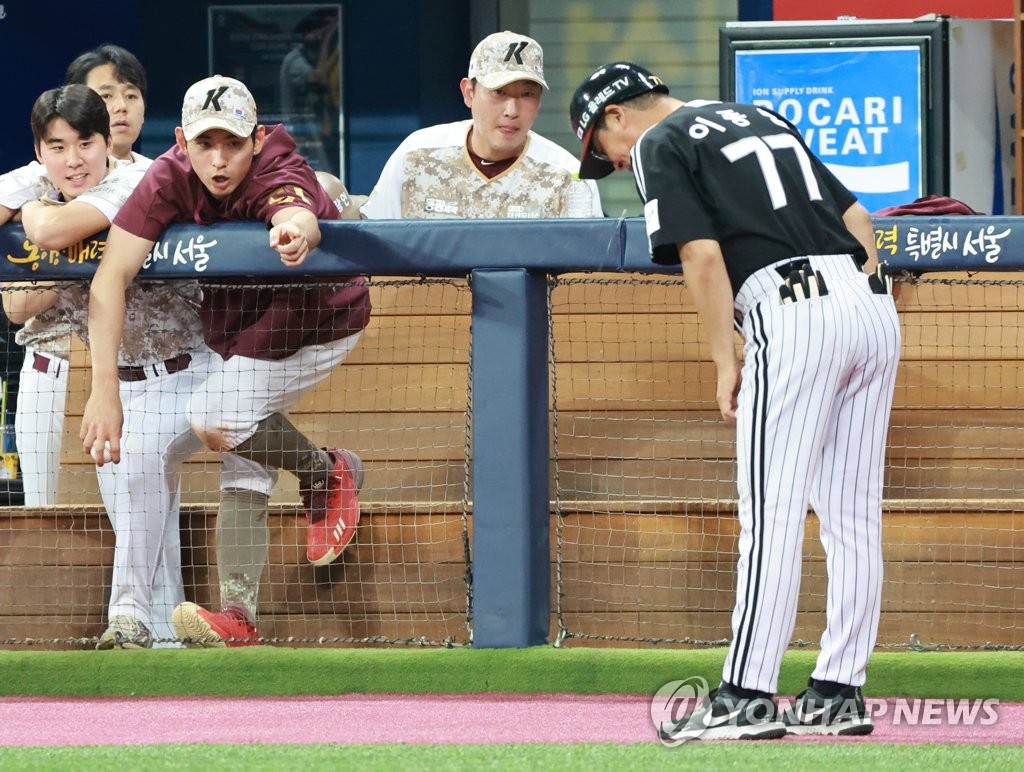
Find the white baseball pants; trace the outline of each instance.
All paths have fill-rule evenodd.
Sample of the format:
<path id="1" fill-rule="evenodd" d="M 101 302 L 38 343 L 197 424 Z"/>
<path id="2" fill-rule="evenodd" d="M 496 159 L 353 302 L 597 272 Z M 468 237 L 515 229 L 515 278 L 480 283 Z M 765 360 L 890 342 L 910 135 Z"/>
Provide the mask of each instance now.
<path id="1" fill-rule="evenodd" d="M 15 415 L 15 428 L 25 505 L 33 507 L 51 506 L 56 505 L 68 383 L 69 362 L 26 345 L 24 361 L 20 373 L 17 407 Z"/>
<path id="2" fill-rule="evenodd" d="M 360 332 L 326 344 L 306 346 L 291 356 L 283 359 L 267 360 L 236 356 L 221 362 L 196 392 L 189 406 L 193 426 L 206 433 L 218 432 L 233 448 L 253 435 L 258 423 L 274 413 L 287 413 L 307 391 L 326 378 L 352 352 L 362 336 Z M 277 479 L 278 471 L 230 454 L 222 454 L 235 460 L 222 467 L 221 488 L 243 488 L 270 494 Z"/>
<path id="3" fill-rule="evenodd" d="M 813 678 L 858 686 L 864 684 L 866 666 L 877 636 L 882 583 L 881 521 L 884 456 L 901 340 L 899 324 L 892 295 L 872 293 L 866 276 L 847 255 L 806 258 L 825 279 L 828 295 L 781 305 L 778 289 L 783 280 L 773 266 L 758 271 L 745 283 L 736 299 L 736 310 L 743 316 L 744 356 L 737 414 L 738 489 L 740 527 L 737 596 L 732 618 L 732 640 L 722 679 L 737 686 L 775 693 L 782 656 L 789 643 L 796 620 L 806 508 L 809 500 L 818 516 L 828 575 L 826 626 Z"/>

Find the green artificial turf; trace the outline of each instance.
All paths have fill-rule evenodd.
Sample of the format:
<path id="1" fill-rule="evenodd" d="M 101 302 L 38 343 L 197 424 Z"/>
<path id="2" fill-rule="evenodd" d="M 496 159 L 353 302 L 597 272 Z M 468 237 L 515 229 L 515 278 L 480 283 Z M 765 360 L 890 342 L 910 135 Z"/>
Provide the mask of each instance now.
<path id="1" fill-rule="evenodd" d="M 699 676 L 717 686 L 726 650 L 560 648 L 541 646 L 524 649 L 329 649 L 258 647 L 218 650 L 170 649 L 146 651 L 0 651 L 0 694 L 89 696 L 112 695 L 324 695 L 350 693 L 476 693 L 480 692 L 652 694 L 669 681 Z M 876 652 L 872 658 L 865 692 L 870 696 L 900 696 L 995 699 L 1024 702 L 1024 652 L 991 652 Z M 786 654 L 779 682 L 779 694 L 794 694 L 802 689 L 814 665 L 816 651 L 794 650 Z"/>
<path id="2" fill-rule="evenodd" d="M 0 750 L 0 763 L 6 769 L 58 770 L 163 769 L 270 770 L 354 769 L 364 772 L 375 770 L 588 770 L 609 770 L 694 768 L 704 771 L 724 769 L 881 769 L 920 770 L 970 769 L 974 772 L 1019 768 L 1021 760 L 1021 749 L 1011 746 L 953 745 L 900 745 L 851 742 L 799 743 L 783 741 L 740 743 L 690 743 L 670 750 L 655 744 L 618 745 L 606 744 L 557 745 L 553 744 L 481 745 L 244 745 L 204 745 L 104 746 L 73 748 L 10 748 Z"/>

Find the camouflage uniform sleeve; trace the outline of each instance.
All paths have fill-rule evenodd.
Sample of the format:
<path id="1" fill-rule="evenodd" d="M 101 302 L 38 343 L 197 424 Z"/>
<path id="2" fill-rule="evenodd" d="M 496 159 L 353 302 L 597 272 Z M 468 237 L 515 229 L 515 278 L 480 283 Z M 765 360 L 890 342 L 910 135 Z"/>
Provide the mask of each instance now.
<path id="1" fill-rule="evenodd" d="M 19 210 L 25 204 L 31 201 L 37 200 L 47 193 L 52 187 L 46 175 L 45 166 L 35 161 L 27 165 L 11 171 L 0 176 L 0 205 L 12 210 Z"/>
<path id="2" fill-rule="evenodd" d="M 362 214 L 369 219 L 401 219 L 403 215 L 401 207 L 401 195 L 404 175 L 405 153 L 401 146 L 388 160 L 381 174 L 368 199 L 361 209 Z"/>

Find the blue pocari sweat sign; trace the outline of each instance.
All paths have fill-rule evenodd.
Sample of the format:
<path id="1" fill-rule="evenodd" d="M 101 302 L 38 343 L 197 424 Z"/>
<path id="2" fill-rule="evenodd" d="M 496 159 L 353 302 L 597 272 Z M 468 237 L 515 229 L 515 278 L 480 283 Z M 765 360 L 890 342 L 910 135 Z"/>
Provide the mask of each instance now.
<path id="1" fill-rule="evenodd" d="M 859 47 L 743 50 L 735 52 L 736 101 L 766 106 L 784 116 L 800 130 L 808 146 L 859 199 L 869 212 L 911 201 L 926 194 L 923 163 L 925 140 L 922 111 L 922 49 L 915 45 Z"/>

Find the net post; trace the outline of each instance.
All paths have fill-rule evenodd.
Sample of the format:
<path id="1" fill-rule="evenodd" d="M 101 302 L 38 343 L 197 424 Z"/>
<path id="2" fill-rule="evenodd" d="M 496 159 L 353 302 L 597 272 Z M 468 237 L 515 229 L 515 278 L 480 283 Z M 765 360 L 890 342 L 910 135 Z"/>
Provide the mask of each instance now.
<path id="1" fill-rule="evenodd" d="M 549 486 L 546 275 L 517 268 L 513 270 L 477 270 L 472 272 L 472 386 L 474 398 L 473 441 L 473 548 L 474 648 L 522 647 L 546 643 L 550 612 Z"/>

